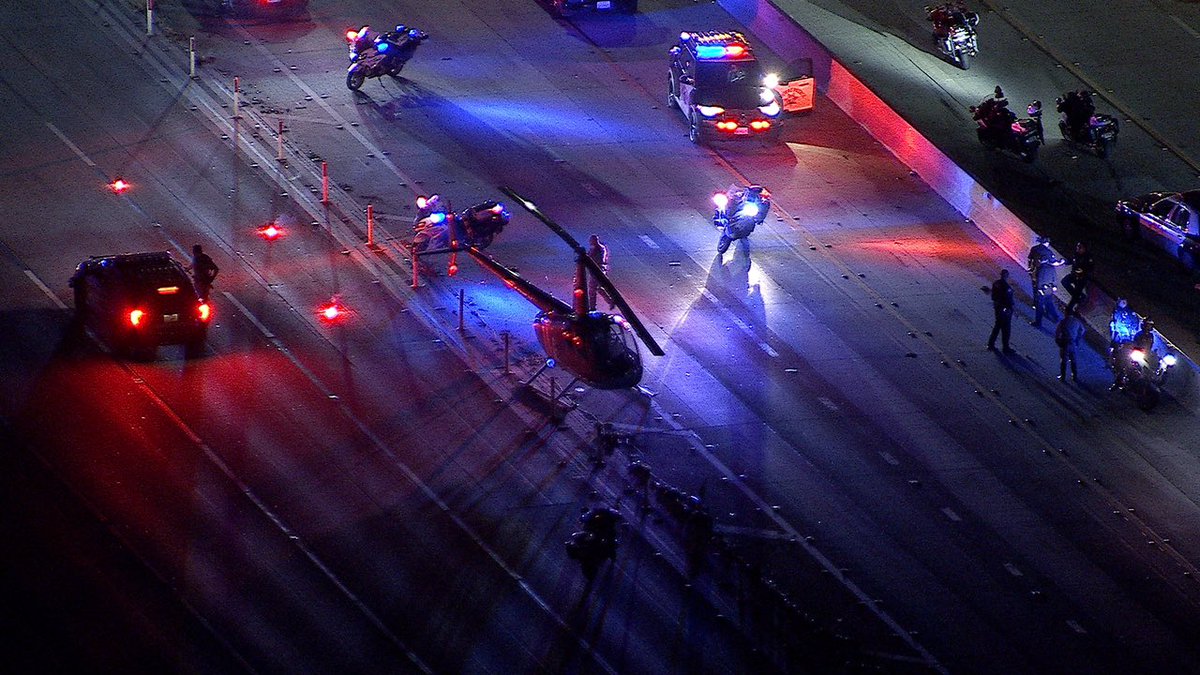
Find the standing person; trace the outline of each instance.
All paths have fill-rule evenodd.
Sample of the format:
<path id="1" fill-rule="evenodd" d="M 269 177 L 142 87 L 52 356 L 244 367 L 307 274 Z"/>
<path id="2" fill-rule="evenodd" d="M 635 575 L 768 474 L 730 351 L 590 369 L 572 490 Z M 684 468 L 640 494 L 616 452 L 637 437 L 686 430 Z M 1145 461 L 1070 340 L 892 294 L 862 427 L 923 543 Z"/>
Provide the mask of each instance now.
<path id="1" fill-rule="evenodd" d="M 588 255 L 601 269 L 607 277 L 610 267 L 610 257 L 608 248 L 602 242 L 597 234 L 592 234 L 589 239 Z M 596 309 L 597 292 L 608 301 L 610 310 L 615 306 L 605 289 L 601 288 L 595 275 L 589 275 L 587 286 L 589 302 L 589 309 Z"/>
<path id="2" fill-rule="evenodd" d="M 192 263 L 190 269 L 193 275 L 196 291 L 202 300 L 207 301 L 214 281 L 219 271 L 218 267 L 209 255 L 204 252 L 200 244 L 195 244 L 193 248 Z"/>
<path id="3" fill-rule="evenodd" d="M 1049 244 L 1050 240 L 1047 236 L 1036 236 L 1035 245 L 1031 247 L 1027 257 L 1027 267 L 1032 277 L 1043 264 L 1059 265 L 1063 264 L 1063 260 L 1057 256 Z"/>
<path id="4" fill-rule="evenodd" d="M 1011 322 L 1013 310 L 1014 292 L 1008 281 L 1009 275 L 1008 269 L 1001 270 L 1000 278 L 992 284 L 991 295 L 995 317 L 995 321 L 987 345 L 989 351 L 995 351 L 995 342 L 998 335 L 1001 336 L 1003 353 L 1008 354 L 1014 353 L 1010 346 Z"/>
<path id="5" fill-rule="evenodd" d="M 1088 279 L 1084 268 L 1080 267 L 1075 267 L 1070 275 L 1063 281 L 1064 289 L 1068 292 L 1070 299 L 1065 311 L 1069 314 L 1086 300 L 1087 294 Z"/>
<path id="6" fill-rule="evenodd" d="M 1055 338 L 1060 350 L 1060 374 L 1057 379 L 1065 381 L 1068 363 L 1070 364 L 1071 375 L 1073 381 L 1078 381 L 1076 359 L 1076 351 L 1085 333 L 1085 327 L 1079 315 L 1079 309 L 1075 308 L 1067 312 L 1066 316 L 1058 325 L 1056 329 Z"/>
<path id="7" fill-rule="evenodd" d="M 1071 259 L 1072 272 L 1078 269 L 1082 269 L 1085 279 L 1090 279 L 1094 271 L 1094 267 L 1095 263 L 1094 258 L 1085 242 L 1081 241 L 1076 244 L 1074 252 Z"/>
<path id="8" fill-rule="evenodd" d="M 1031 325 L 1040 328 L 1043 315 L 1049 318 L 1056 323 L 1060 320 L 1054 298 L 1057 280 L 1056 267 L 1064 264 L 1064 260 L 1058 257 L 1049 246 L 1049 238 L 1040 235 L 1028 254 L 1028 265 L 1035 304 L 1035 318 Z"/>

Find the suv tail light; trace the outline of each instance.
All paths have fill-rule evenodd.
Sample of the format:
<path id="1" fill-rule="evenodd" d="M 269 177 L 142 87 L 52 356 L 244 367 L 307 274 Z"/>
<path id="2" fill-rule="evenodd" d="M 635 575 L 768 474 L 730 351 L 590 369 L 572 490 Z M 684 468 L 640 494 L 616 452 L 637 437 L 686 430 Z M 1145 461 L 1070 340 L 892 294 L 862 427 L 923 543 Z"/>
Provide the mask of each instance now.
<path id="1" fill-rule="evenodd" d="M 135 327 L 138 327 L 141 323 L 142 320 L 145 315 L 144 311 L 140 309 L 135 309 L 130 312 L 129 317 L 130 324 Z"/>
<path id="2" fill-rule="evenodd" d="M 211 308 L 209 304 L 201 302 L 197 308 L 198 317 L 201 322 L 206 322 L 210 320 L 211 316 Z"/>

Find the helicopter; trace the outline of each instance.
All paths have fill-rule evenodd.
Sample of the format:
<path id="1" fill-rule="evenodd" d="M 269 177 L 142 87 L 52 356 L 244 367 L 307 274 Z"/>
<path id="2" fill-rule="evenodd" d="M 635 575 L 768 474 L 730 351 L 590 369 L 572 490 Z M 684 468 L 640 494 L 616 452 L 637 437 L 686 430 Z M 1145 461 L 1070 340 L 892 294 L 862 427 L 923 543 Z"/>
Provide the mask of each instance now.
<path id="1" fill-rule="evenodd" d="M 597 389 L 613 390 L 637 387 L 644 373 L 638 343 L 639 338 L 653 355 L 661 356 L 665 353 L 598 265 L 569 233 L 546 215 L 533 203 L 510 188 L 501 187 L 501 192 L 515 200 L 568 244 L 576 254 L 576 265 L 572 304 L 562 301 L 484 253 L 478 245 L 456 242 L 453 247 L 436 252 L 465 251 L 485 269 L 493 273 L 540 310 L 533 322 L 534 331 L 548 358 L 545 367 L 560 366 L 571 375 Z M 591 308 L 586 285 L 590 273 L 611 302 L 622 314 L 604 313 Z"/>

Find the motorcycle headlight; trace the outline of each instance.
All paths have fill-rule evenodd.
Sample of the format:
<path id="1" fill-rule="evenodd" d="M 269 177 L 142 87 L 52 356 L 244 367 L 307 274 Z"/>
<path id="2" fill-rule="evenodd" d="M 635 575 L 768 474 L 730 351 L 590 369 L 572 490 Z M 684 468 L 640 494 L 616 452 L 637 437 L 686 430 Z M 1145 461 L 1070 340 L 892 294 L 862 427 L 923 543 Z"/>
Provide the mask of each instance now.
<path id="1" fill-rule="evenodd" d="M 1145 353 L 1141 350 L 1133 350 L 1130 354 L 1131 361 L 1135 362 L 1141 365 L 1145 365 L 1146 361 Z"/>
<path id="2" fill-rule="evenodd" d="M 728 206 L 729 198 L 725 193 L 715 193 L 712 200 L 718 210 L 723 213 Z"/>
<path id="3" fill-rule="evenodd" d="M 1174 366 L 1177 361 L 1175 354 L 1168 354 L 1163 357 L 1162 362 L 1164 366 L 1169 367 Z"/>
<path id="4" fill-rule="evenodd" d="M 762 114 L 769 116 L 775 116 L 779 114 L 781 110 L 781 106 L 779 105 L 778 101 L 772 100 L 769 104 L 757 107 Z"/>
<path id="5" fill-rule="evenodd" d="M 780 85 L 780 79 L 778 75 L 774 73 L 770 73 L 765 75 L 763 80 L 764 86 L 769 89 L 773 89 Z"/>
<path id="6" fill-rule="evenodd" d="M 724 108 L 717 106 L 708 106 L 700 105 L 696 107 L 699 113 L 706 117 L 714 117 L 724 112 Z"/>
<path id="7" fill-rule="evenodd" d="M 749 217 L 753 218 L 758 215 L 760 208 L 758 204 L 753 202 L 746 202 L 738 212 L 738 216 Z"/>

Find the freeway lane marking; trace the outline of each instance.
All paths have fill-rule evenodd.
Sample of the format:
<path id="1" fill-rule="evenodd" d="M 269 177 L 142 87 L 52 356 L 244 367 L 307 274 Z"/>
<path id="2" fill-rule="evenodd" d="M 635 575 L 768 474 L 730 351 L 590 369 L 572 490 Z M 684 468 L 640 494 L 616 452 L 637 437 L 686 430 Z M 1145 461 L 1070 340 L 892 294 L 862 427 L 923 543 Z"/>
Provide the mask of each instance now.
<path id="1" fill-rule="evenodd" d="M 1014 564 L 1010 563 L 1005 563 L 1004 566 L 1009 573 L 1015 577 L 1020 577 L 1024 575 Z"/>
<path id="2" fill-rule="evenodd" d="M 246 318 L 268 337 L 273 346 L 291 362 L 295 368 L 338 408 L 341 413 L 376 449 L 389 458 L 411 483 L 423 492 L 428 500 L 439 508 L 482 551 L 524 591 L 526 595 L 563 628 L 570 632 L 571 625 L 551 607 L 504 559 L 423 480 L 380 438 L 351 409 L 349 405 L 308 368 L 259 320 L 229 292 L 222 292 L 225 297 L 233 303 Z M 602 657 L 584 637 L 577 636 L 578 642 L 588 650 L 595 663 L 603 667 L 604 671 L 616 675 L 617 671 Z M 424 668 L 416 654 L 405 647 L 405 651 Z M 373 620 L 377 620 L 366 606 L 362 604 L 362 609 Z M 380 622 L 379 627 L 386 632 L 385 628 Z M 354 596 L 350 595 L 353 601 L 359 602 Z"/>
<path id="3" fill-rule="evenodd" d="M 950 507 L 944 507 L 940 510 L 946 517 L 953 521 L 958 522 L 962 522 L 963 519 Z"/>
<path id="4" fill-rule="evenodd" d="M 127 363 L 117 362 L 129 374 L 136 387 L 182 432 L 199 448 L 212 464 L 216 466 L 261 513 L 304 554 L 307 559 L 372 623 L 417 665 L 426 673 L 433 672 L 366 605 L 351 589 L 344 584 L 304 541 L 301 537 L 284 522 L 223 460 L 155 391 L 131 370 Z"/>
<path id="5" fill-rule="evenodd" d="M 96 167 L 97 165 L 76 145 L 60 130 L 52 122 L 46 121 L 46 126 L 57 136 L 78 156 L 90 167 Z"/>
<path id="6" fill-rule="evenodd" d="M 735 315 L 726 307 L 706 288 L 701 290 L 701 294 L 713 304 L 713 305 L 724 317 L 735 325 L 756 344 L 759 348 L 770 356 L 776 359 L 780 354 L 756 334 L 752 327 Z"/>
<path id="7" fill-rule="evenodd" d="M 733 534 L 762 539 L 792 541 L 792 536 L 785 532 L 774 529 L 756 528 L 741 526 L 715 524 L 714 531 L 723 534 Z"/>
<path id="8" fill-rule="evenodd" d="M 660 247 L 652 238 L 647 235 L 643 234 L 638 236 L 647 246 L 653 249 L 659 249 Z"/>
<path id="9" fill-rule="evenodd" d="M 266 338 L 274 343 L 277 343 L 277 338 L 264 324 L 230 293 L 226 291 L 222 291 L 222 295 L 228 300 L 235 305 L 238 309 Z"/>
<path id="10" fill-rule="evenodd" d="M 1173 14 L 1168 14 L 1169 18 L 1178 25 L 1185 31 L 1195 38 L 1200 38 L 1200 32 L 1198 32 L 1177 16 Z"/>
<path id="11" fill-rule="evenodd" d="M 24 271 L 27 277 L 48 297 L 52 300 L 59 309 L 67 309 L 68 307 L 32 270 L 26 269 Z"/>

